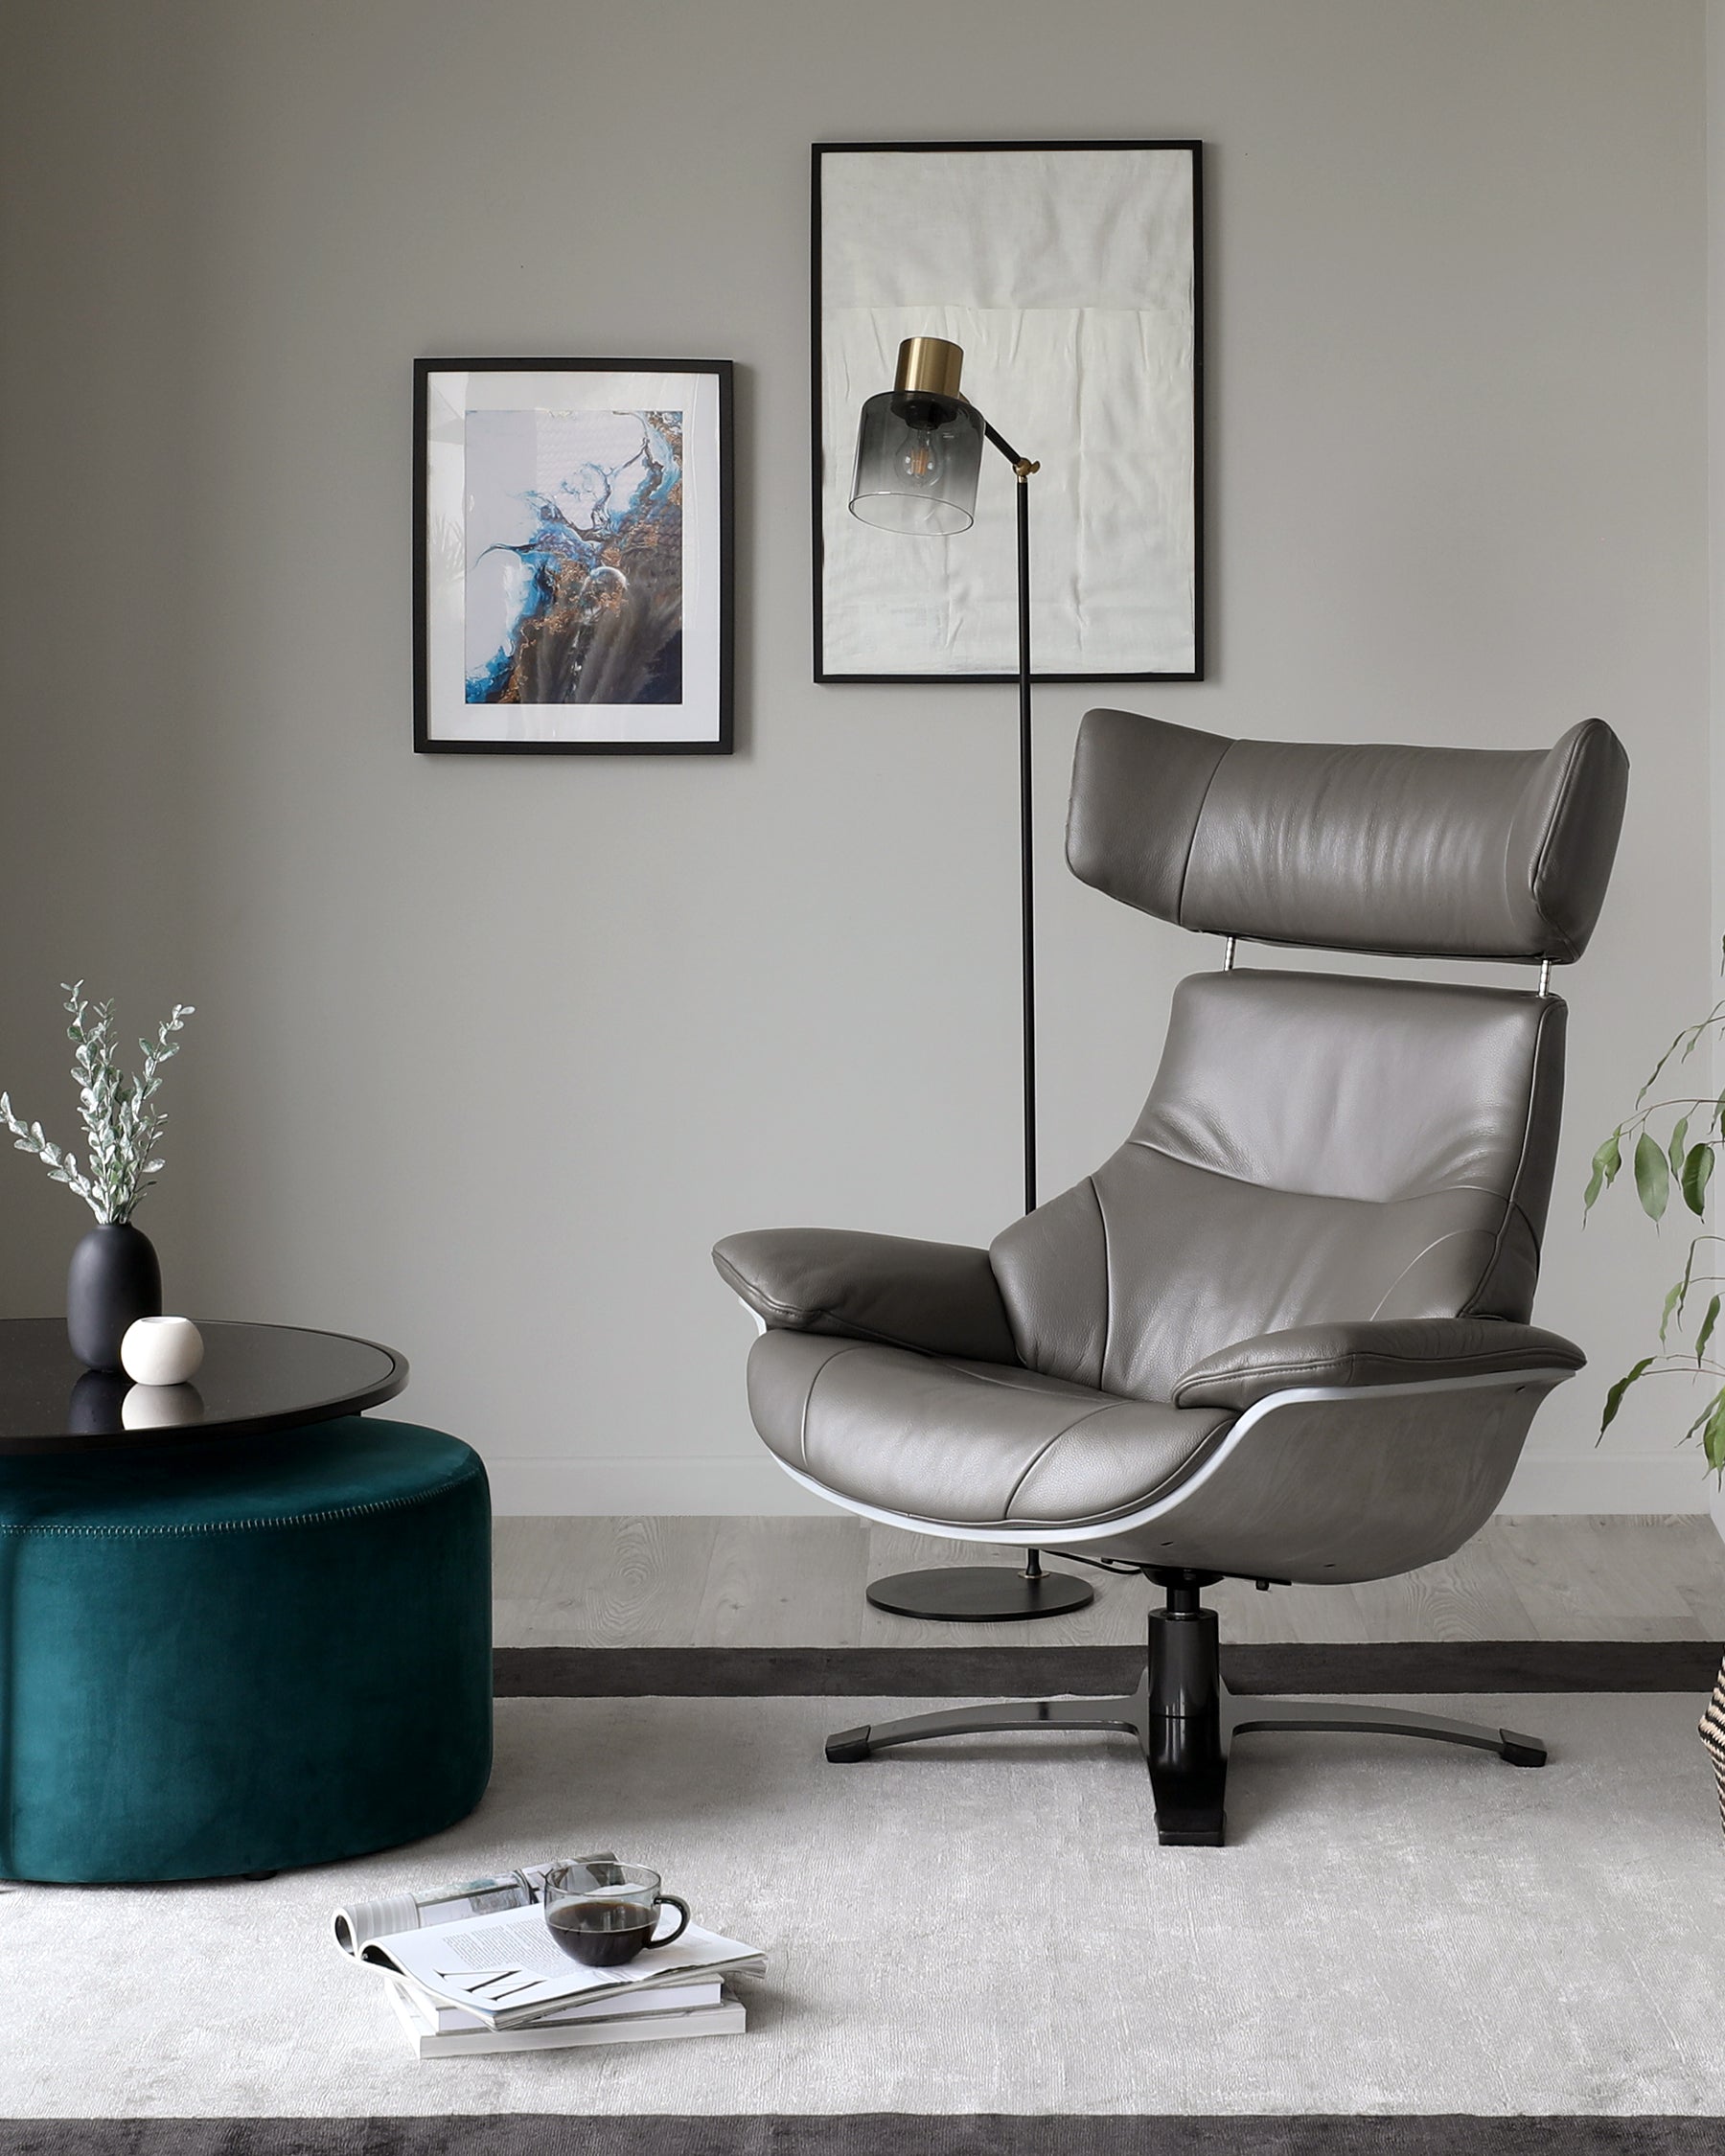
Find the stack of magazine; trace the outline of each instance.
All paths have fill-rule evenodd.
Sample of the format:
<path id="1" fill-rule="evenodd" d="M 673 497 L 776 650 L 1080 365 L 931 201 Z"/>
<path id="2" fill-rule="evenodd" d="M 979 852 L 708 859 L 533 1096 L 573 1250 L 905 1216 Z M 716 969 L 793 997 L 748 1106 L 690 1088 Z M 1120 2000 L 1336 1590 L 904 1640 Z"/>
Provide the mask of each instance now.
<path id="1" fill-rule="evenodd" d="M 540 1909 L 546 1865 L 417 1893 L 400 1893 L 341 1908 L 333 1918 L 336 1944 L 348 1955 L 383 1972 L 391 2003 L 420 2058 L 743 2032 L 747 2014 L 726 1980 L 766 1973 L 759 1951 L 691 1923 L 672 1945 L 648 1948 L 623 1966 L 587 1967 L 567 1957 L 553 1939 Z M 615 1861 L 605 1855 L 576 1862 Z"/>

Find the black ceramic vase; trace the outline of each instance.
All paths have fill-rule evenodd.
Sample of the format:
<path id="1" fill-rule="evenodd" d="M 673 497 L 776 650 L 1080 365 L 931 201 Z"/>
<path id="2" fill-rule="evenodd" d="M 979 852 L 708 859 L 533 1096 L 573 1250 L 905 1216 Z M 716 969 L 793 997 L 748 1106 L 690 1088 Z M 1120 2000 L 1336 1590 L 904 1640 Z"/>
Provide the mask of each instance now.
<path id="1" fill-rule="evenodd" d="M 158 1256 L 147 1236 L 127 1223 L 94 1227 L 75 1247 L 68 1273 L 67 1323 L 69 1341 L 74 1354 L 88 1369 L 112 1372 L 121 1369 L 120 1347 L 126 1330 L 138 1318 L 162 1315 L 162 1290 Z"/>

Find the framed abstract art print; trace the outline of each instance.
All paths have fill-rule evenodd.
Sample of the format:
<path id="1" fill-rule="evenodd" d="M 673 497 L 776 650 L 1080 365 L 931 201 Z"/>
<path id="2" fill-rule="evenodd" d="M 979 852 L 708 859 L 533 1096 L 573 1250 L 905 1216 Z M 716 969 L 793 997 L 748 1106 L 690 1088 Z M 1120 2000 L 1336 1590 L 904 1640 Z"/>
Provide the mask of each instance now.
<path id="1" fill-rule="evenodd" d="M 1016 663 L 1014 499 L 1010 473 L 986 459 L 974 527 L 957 536 L 905 539 L 848 514 L 859 413 L 868 397 L 891 387 L 901 339 L 932 336 L 962 347 L 964 391 L 1023 457 L 1041 464 L 1033 484 L 1032 636 L 1038 678 L 1077 681 L 1203 678 L 1201 145 L 1196 141 L 824 144 L 814 147 L 815 678 L 825 681 L 1013 679 Z"/>
<path id="2" fill-rule="evenodd" d="M 728 753 L 732 746 L 731 362 L 715 360 L 420 359 L 415 366 L 415 749 L 476 753 Z"/>

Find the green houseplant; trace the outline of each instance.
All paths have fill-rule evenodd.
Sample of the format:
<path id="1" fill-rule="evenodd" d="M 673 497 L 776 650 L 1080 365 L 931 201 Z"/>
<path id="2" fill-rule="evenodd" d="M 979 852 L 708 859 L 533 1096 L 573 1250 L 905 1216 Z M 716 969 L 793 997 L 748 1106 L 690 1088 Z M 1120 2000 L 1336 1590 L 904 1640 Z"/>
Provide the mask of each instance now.
<path id="1" fill-rule="evenodd" d="M 1676 1203 L 1699 1223 L 1705 1221 L 1708 1191 L 1725 1136 L 1725 1090 L 1716 1095 L 1682 1095 L 1683 1069 L 1702 1044 L 1725 1037 L 1724 998 L 1703 1018 L 1678 1032 L 1640 1089 L 1631 1112 L 1597 1148 L 1584 1196 L 1584 1217 L 1619 1178 L 1627 1158 L 1641 1208 L 1657 1226 Z M 1684 1434 L 1684 1442 L 1699 1436 L 1707 1465 L 1725 1479 L 1725 1365 L 1714 1344 L 1721 1311 L 1725 1273 L 1715 1269 L 1722 1238 L 1698 1225 L 1691 1233 L 1682 1271 L 1664 1296 L 1656 1351 L 1639 1359 L 1609 1388 L 1601 1413 L 1600 1435 L 1612 1424 L 1628 1391 L 1649 1376 L 1672 1374 L 1709 1380 L 1708 1398 Z"/>
<path id="2" fill-rule="evenodd" d="M 1716 1095 L 1682 1095 L 1680 1072 L 1702 1044 L 1725 1039 L 1725 999 L 1680 1032 L 1660 1059 L 1637 1097 L 1634 1110 L 1598 1147 L 1584 1196 L 1584 1217 L 1623 1170 L 1625 1146 L 1629 1147 L 1633 1180 L 1642 1208 L 1657 1225 L 1663 1220 L 1675 1194 L 1697 1222 L 1705 1222 L 1708 1191 L 1725 1135 L 1725 1090 Z M 1652 1374 L 1683 1374 L 1707 1383 L 1708 1398 L 1685 1432 L 1685 1441 L 1699 1436 L 1707 1463 L 1725 1485 L 1725 1365 L 1714 1344 L 1721 1312 L 1725 1273 L 1716 1269 L 1722 1237 L 1700 1226 L 1691 1231 L 1682 1272 L 1665 1294 L 1656 1352 L 1641 1358 L 1610 1387 L 1601 1414 L 1600 1434 L 1609 1427 L 1629 1389 Z M 1713 1760 L 1725 1824 L 1725 1670 L 1723 1664 L 1698 1732 Z M 1725 1506 L 1716 1496 L 1712 1509 L 1714 1523 L 1725 1536 Z M 1650 1101 L 1663 1079 L 1672 1090 Z"/>
<path id="3" fill-rule="evenodd" d="M 141 1039 L 142 1070 L 129 1073 L 121 1067 L 113 1000 L 89 1003 L 81 983 L 62 984 L 74 1054 L 72 1075 L 86 1140 L 84 1160 L 47 1138 L 39 1122 L 27 1123 L 13 1112 L 8 1093 L 0 1091 L 0 1120 L 12 1134 L 15 1149 L 40 1158 L 53 1180 L 68 1184 L 90 1206 L 97 1223 L 73 1251 L 68 1276 L 68 1333 L 75 1355 L 93 1370 L 119 1370 L 121 1340 L 134 1319 L 161 1314 L 161 1274 L 153 1246 L 132 1224 L 132 1213 L 164 1164 L 156 1154 L 168 1119 L 158 1101 L 164 1065 L 179 1051 L 178 1035 L 194 1008 L 176 1004 L 152 1042 Z"/>

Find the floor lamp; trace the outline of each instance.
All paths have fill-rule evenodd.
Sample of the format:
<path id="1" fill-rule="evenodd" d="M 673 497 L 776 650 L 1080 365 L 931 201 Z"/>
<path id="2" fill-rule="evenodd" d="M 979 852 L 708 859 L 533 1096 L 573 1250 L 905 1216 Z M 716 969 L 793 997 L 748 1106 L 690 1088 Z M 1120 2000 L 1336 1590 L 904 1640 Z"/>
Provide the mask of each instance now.
<path id="1" fill-rule="evenodd" d="M 1028 480 L 1041 467 L 1022 457 L 960 393 L 962 348 L 942 338 L 910 337 L 900 346 L 894 388 L 868 399 L 862 411 L 850 510 L 861 521 L 893 532 L 932 537 L 954 536 L 972 527 L 984 440 L 1011 465 L 1016 480 L 1024 1210 L 1036 1204 L 1035 1037 Z M 962 1621 L 985 1621 L 1059 1615 L 1087 1605 L 1094 1593 L 1082 1579 L 1043 1572 L 1038 1550 L 1031 1549 L 1024 1567 L 959 1567 L 913 1571 L 870 1583 L 868 1602 L 892 1614 Z"/>

